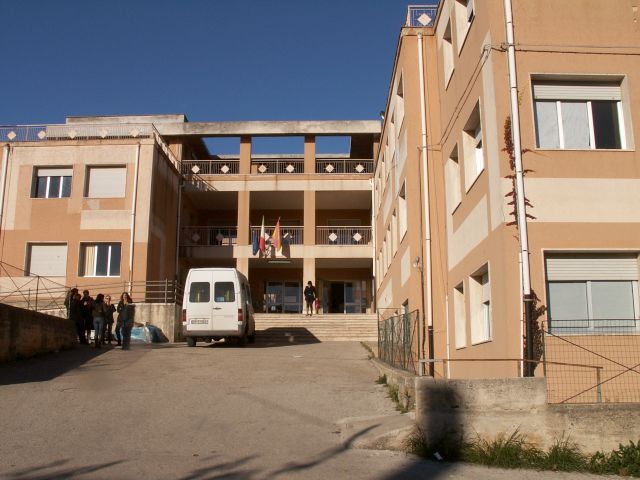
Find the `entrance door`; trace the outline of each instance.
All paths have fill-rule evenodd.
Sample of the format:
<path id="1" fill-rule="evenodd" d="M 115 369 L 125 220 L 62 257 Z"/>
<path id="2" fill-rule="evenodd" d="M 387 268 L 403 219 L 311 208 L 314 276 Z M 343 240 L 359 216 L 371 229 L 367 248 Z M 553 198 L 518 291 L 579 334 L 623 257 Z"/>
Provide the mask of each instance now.
<path id="1" fill-rule="evenodd" d="M 300 282 L 274 282 L 268 281 L 266 287 L 265 301 L 267 313 L 302 313 L 302 302 L 301 300 L 302 294 Z"/>
<path id="2" fill-rule="evenodd" d="M 362 313 L 366 312 L 366 282 L 362 281 L 349 281 L 345 282 L 339 281 L 337 282 L 329 282 L 329 286 L 324 291 L 327 298 L 325 303 L 328 313 Z"/>

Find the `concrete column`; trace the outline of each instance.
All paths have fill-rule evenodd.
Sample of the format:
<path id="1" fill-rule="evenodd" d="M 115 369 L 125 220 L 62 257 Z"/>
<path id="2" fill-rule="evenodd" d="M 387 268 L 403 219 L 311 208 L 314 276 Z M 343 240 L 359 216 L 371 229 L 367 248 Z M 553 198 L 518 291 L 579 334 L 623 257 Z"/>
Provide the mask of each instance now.
<path id="1" fill-rule="evenodd" d="M 250 136 L 241 136 L 240 143 L 239 174 L 249 174 L 251 170 L 251 161 L 252 139 Z"/>
<path id="2" fill-rule="evenodd" d="M 306 190 L 304 193 L 304 228 L 303 245 L 315 245 L 316 235 L 316 200 L 315 191 L 310 191 Z"/>
<path id="3" fill-rule="evenodd" d="M 304 173 L 311 174 L 315 173 L 315 159 L 316 151 L 315 136 L 305 136 L 304 145 Z"/>
<path id="4" fill-rule="evenodd" d="M 237 244 L 240 248 L 250 244 L 250 231 L 249 227 L 250 217 L 250 191 L 239 191 L 238 194 L 237 227 L 238 229 Z"/>
<path id="5" fill-rule="evenodd" d="M 315 258 L 304 258 L 303 269 L 303 289 L 305 285 L 306 286 L 308 281 L 312 281 L 312 282 L 316 288 L 316 293 L 319 294 L 318 288 L 316 284 L 315 273 Z"/>
<path id="6" fill-rule="evenodd" d="M 239 272 L 243 274 L 249 279 L 249 259 L 247 258 L 243 258 L 239 257 L 236 261 L 236 268 Z"/>

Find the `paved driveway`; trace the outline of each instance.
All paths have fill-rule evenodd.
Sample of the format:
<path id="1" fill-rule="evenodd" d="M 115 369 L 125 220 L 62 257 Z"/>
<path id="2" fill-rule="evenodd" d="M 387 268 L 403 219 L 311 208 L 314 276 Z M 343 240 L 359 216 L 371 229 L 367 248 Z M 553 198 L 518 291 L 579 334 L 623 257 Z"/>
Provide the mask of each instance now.
<path id="1" fill-rule="evenodd" d="M 262 344 L 242 349 L 216 344 L 190 348 L 180 345 L 154 346 L 135 344 L 130 352 L 113 349 L 94 350 L 86 348 L 0 366 L 0 478 L 26 480 L 57 478 L 151 479 L 232 479 L 301 478 L 312 479 L 471 478 L 513 478 L 514 473 L 462 465 L 439 465 L 394 452 L 351 449 L 341 443 L 338 422 L 346 417 L 397 415 L 383 388 L 375 384 L 377 372 L 367 359 L 367 352 L 357 343 L 331 342 L 314 344 L 273 346 Z M 519 478 L 551 478 L 535 472 L 517 473 Z"/>

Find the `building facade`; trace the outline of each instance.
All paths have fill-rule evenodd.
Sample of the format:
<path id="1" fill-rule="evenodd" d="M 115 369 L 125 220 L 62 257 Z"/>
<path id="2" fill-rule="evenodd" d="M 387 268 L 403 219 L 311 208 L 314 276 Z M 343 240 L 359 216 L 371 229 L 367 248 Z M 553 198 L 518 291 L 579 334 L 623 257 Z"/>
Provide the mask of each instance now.
<path id="1" fill-rule="evenodd" d="M 614 2 L 619 8 L 600 9 L 595 1 L 551 2 L 443 0 L 437 9 L 412 12 L 400 34 L 376 167 L 374 208 L 378 307 L 421 312 L 420 356 L 435 367 L 435 375 L 455 378 L 484 376 L 511 377 L 526 373 L 526 364 L 517 359 L 540 360 L 540 331 L 569 337 L 576 346 L 615 334 L 628 336 L 599 352 L 615 361 L 615 348 L 637 356 L 639 327 L 638 258 L 640 247 L 638 154 L 635 147 L 640 103 L 637 8 L 627 1 Z M 512 131 L 520 136 L 524 189 L 518 191 Z M 517 192 L 526 208 L 526 231 L 517 226 Z M 519 115 L 519 123 L 510 128 L 513 106 Z M 509 68 L 509 46 L 514 48 L 513 72 Z M 528 332 L 525 320 L 527 305 L 532 306 Z M 509 42 L 507 31 L 512 25 L 516 40 Z M 476 359 L 502 359 L 491 364 Z M 580 360 L 587 365 L 594 356 Z M 530 282 L 530 298 L 524 291 Z"/>

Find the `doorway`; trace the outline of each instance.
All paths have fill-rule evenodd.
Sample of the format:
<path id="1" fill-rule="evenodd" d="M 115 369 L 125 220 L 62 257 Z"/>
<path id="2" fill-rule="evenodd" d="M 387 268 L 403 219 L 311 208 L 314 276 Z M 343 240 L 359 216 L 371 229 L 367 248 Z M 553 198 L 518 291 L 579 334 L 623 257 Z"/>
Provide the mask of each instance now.
<path id="1" fill-rule="evenodd" d="M 265 304 L 267 313 L 302 313 L 302 303 L 300 282 L 279 282 L 267 281 L 265 291 Z"/>
<path id="2" fill-rule="evenodd" d="M 362 281 L 329 281 L 324 283 L 323 294 L 323 311 L 327 313 L 345 314 L 354 313 L 366 313 L 366 295 L 365 290 L 366 286 L 366 282 Z"/>

